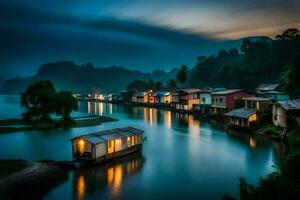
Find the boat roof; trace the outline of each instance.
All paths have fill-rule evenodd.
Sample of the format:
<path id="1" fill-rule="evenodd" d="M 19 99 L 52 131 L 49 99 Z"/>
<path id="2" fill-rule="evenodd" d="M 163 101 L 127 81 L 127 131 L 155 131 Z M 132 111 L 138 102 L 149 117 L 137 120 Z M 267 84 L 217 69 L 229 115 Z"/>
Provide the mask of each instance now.
<path id="1" fill-rule="evenodd" d="M 256 113 L 256 110 L 255 109 L 245 108 L 242 108 L 233 110 L 232 111 L 225 114 L 226 116 L 233 117 L 243 118 L 247 119 L 250 116 Z"/>
<path id="2" fill-rule="evenodd" d="M 80 138 L 89 142 L 93 144 L 97 144 L 105 142 L 110 140 L 128 137 L 134 135 L 141 134 L 145 131 L 131 127 L 125 127 L 123 128 L 119 128 L 108 130 L 101 131 L 84 135 L 80 135 L 73 138 L 72 137 L 71 142 L 72 140 Z"/>
<path id="3" fill-rule="evenodd" d="M 286 110 L 300 110 L 300 99 L 296 99 L 294 100 L 278 101 L 279 104 Z"/>

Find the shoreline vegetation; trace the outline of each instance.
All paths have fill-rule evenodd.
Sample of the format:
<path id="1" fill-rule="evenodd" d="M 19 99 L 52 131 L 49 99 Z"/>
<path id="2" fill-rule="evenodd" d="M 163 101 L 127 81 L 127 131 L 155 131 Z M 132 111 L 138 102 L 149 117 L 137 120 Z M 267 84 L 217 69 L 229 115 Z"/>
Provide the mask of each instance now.
<path id="1" fill-rule="evenodd" d="M 61 123 L 59 119 L 52 119 L 51 121 L 43 122 L 25 122 L 20 118 L 16 118 L 14 119 L 10 119 L 0 120 L 0 134 L 17 132 L 20 131 L 42 130 L 48 130 L 58 128 L 64 128 L 65 126 Z M 90 116 L 72 117 L 73 123 L 69 126 L 66 128 L 71 128 L 84 127 L 100 125 L 107 122 L 117 121 L 118 120 L 110 117 L 93 115 L 88 115 Z"/>
<path id="2" fill-rule="evenodd" d="M 26 197 L 26 199 L 40 199 L 48 192 L 68 179 L 68 172 L 75 167 L 69 162 L 65 162 L 61 161 L 60 162 L 50 161 L 42 161 L 34 162 L 22 160 L 8 159 L 6 160 L 0 160 L 0 197 L 7 200 L 12 199 L 22 199 Z"/>

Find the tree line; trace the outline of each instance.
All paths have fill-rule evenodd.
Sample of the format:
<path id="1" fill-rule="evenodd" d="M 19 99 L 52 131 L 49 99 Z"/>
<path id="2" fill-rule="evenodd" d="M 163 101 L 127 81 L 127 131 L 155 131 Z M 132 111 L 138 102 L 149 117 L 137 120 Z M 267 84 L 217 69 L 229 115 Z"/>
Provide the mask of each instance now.
<path id="1" fill-rule="evenodd" d="M 284 31 L 273 39 L 266 37 L 260 37 L 253 40 L 248 39 L 244 39 L 239 50 L 235 48 L 227 50 L 221 49 L 217 55 L 213 55 L 208 57 L 200 56 L 197 58 L 195 66 L 190 69 L 185 65 L 180 67 L 175 77 L 163 83 L 160 82 L 160 87 L 156 87 L 151 81 L 147 83 L 146 81 L 135 80 L 128 85 L 127 89 L 132 89 L 138 91 L 144 91 L 150 89 L 158 90 L 162 88 L 169 90 L 173 90 L 180 87 L 194 87 L 198 88 L 211 87 L 240 88 L 252 91 L 261 83 L 280 83 L 280 90 L 289 94 L 293 97 L 299 97 L 300 92 L 298 88 L 300 77 L 299 68 L 300 38 L 299 29 L 292 28 Z"/>

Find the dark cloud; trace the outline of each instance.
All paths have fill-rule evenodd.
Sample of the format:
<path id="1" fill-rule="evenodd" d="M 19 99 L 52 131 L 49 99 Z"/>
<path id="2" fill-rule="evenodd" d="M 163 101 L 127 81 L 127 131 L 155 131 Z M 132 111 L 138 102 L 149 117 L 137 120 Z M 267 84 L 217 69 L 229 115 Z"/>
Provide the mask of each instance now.
<path id="1" fill-rule="evenodd" d="M 157 68 L 162 68 L 169 69 L 184 63 L 191 64 L 194 62 L 196 56 L 203 54 L 207 55 L 213 53 L 221 44 L 211 40 L 193 35 L 175 31 L 168 29 L 144 24 L 127 20 L 114 19 L 105 17 L 97 19 L 67 15 L 37 10 L 26 6 L 22 6 L 14 4 L 2 4 L 0 11 L 0 36 L 1 40 L 0 51 L 3 52 L 0 56 L 1 73 L 19 74 L 25 75 L 34 73 L 39 65 L 49 61 L 66 60 L 72 60 L 79 63 L 92 62 L 98 66 L 122 65 L 130 68 L 148 71 Z"/>

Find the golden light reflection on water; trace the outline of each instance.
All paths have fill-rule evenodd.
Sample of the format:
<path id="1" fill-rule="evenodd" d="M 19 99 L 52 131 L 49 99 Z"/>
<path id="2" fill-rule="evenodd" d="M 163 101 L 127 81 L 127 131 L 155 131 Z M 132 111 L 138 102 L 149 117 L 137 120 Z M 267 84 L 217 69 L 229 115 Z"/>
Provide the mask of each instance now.
<path id="1" fill-rule="evenodd" d="M 165 111 L 164 114 L 164 121 L 167 128 L 171 128 L 172 124 L 171 113 L 171 111 Z"/>
<path id="2" fill-rule="evenodd" d="M 88 102 L 88 112 L 90 115 L 91 111 L 91 102 Z"/>
<path id="3" fill-rule="evenodd" d="M 143 111 L 144 117 L 144 121 L 145 123 L 149 123 L 150 126 L 156 125 L 157 123 L 157 109 L 151 108 L 144 108 Z"/>
<path id="4" fill-rule="evenodd" d="M 118 194 L 120 191 L 123 178 L 123 168 L 121 164 L 119 164 L 115 166 L 107 169 L 107 184 L 112 188 L 112 192 L 115 194 Z"/>
<path id="5" fill-rule="evenodd" d="M 194 116 L 190 115 L 188 117 L 188 125 L 190 133 L 191 133 L 196 136 L 199 137 L 200 135 L 200 124 L 199 120 L 194 118 Z"/>
<path id="6" fill-rule="evenodd" d="M 254 138 L 250 137 L 249 142 L 250 147 L 254 149 L 255 147 L 256 149 L 256 140 Z"/>
<path id="7" fill-rule="evenodd" d="M 114 162 L 100 165 L 96 165 L 95 167 L 91 168 L 86 168 L 80 169 L 74 172 L 74 176 L 73 180 L 74 186 L 73 194 L 75 195 L 74 199 L 86 199 L 88 194 L 101 189 L 109 188 L 109 192 L 116 198 L 120 197 L 123 182 L 125 178 L 137 172 L 142 168 L 143 160 L 142 154 L 132 154 L 115 163 Z"/>
<path id="8" fill-rule="evenodd" d="M 85 180 L 83 175 L 81 175 L 78 179 L 78 183 L 77 187 L 78 191 L 78 199 L 84 199 L 86 187 L 85 184 Z"/>

